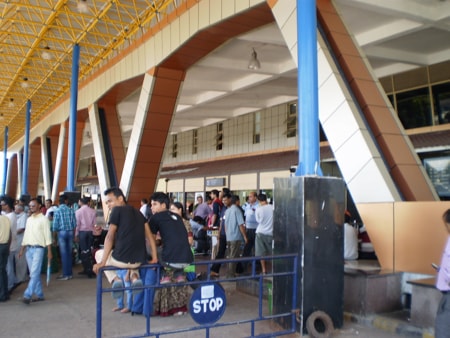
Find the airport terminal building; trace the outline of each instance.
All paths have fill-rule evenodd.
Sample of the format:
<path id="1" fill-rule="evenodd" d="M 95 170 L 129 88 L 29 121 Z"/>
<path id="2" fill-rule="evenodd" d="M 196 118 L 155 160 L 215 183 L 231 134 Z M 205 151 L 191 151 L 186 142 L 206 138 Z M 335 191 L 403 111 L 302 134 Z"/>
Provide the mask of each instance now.
<path id="1" fill-rule="evenodd" d="M 105 2 L 96 0 L 86 12 L 63 4 L 55 10 L 40 8 L 49 25 L 41 29 L 14 75 L 1 81 L 9 84 L 0 96 L 1 122 L 5 126 L 3 148 L 7 154 L 4 192 L 18 198 L 25 195 L 57 199 L 59 192 L 66 190 L 73 171 L 75 190 L 98 197 L 109 186 L 120 186 L 133 206 L 156 190 L 170 193 L 173 198 L 186 203 L 211 190 L 228 187 L 243 198 L 251 191 L 263 191 L 272 197 L 274 177 L 290 177 L 299 163 L 299 131 L 298 62 L 301 47 L 298 43 L 297 1 L 293 0 L 184 0 L 154 1 L 161 7 L 149 8 L 146 1 L 133 1 L 134 5 L 118 4 L 113 11 Z M 435 274 L 429 263 L 439 260 L 445 239 L 441 216 L 450 204 L 450 3 L 443 1 L 405 1 L 317 0 L 317 63 L 321 169 L 324 176 L 342 177 L 348 190 L 348 205 L 367 228 L 382 268 L 427 276 Z M 70 66 L 79 62 L 78 88 L 70 92 Z M 29 103 L 32 108 L 28 138 L 24 115 Z M 12 57 L 13 43 L 5 42 L 5 58 Z M 74 44 L 80 47 L 80 57 L 72 59 Z M 81 19 L 69 21 L 69 12 Z M 13 15 L 6 3 L 5 13 Z M 65 28 L 55 28 L 65 21 Z"/>

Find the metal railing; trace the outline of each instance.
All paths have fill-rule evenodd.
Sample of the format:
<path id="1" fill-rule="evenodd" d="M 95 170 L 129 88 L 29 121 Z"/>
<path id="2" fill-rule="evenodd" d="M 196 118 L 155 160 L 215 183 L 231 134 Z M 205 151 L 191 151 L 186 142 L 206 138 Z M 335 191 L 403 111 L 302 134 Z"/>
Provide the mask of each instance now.
<path id="1" fill-rule="evenodd" d="M 141 287 L 132 288 L 128 287 L 119 288 L 103 287 L 102 272 L 106 270 L 118 270 L 118 268 L 109 266 L 100 269 L 97 276 L 96 337 L 102 337 L 103 311 L 103 295 L 113 292 L 141 289 L 151 291 L 147 302 L 153 302 L 154 292 L 161 288 L 184 285 L 189 285 L 194 289 L 216 284 L 228 282 L 251 281 L 258 281 L 258 309 L 257 314 L 250 318 L 241 318 L 237 320 L 225 321 L 222 317 L 215 322 L 179 328 L 167 329 L 158 331 L 151 323 L 155 320 L 150 313 L 144 314 L 145 319 L 145 332 L 136 336 L 132 335 L 127 337 L 160 337 L 166 335 L 194 331 L 205 331 L 205 337 L 209 338 L 211 330 L 218 328 L 239 324 L 250 323 L 249 337 L 273 337 L 296 333 L 296 324 L 298 320 L 299 310 L 296 306 L 297 302 L 298 260 L 298 254 L 283 254 L 270 256 L 250 257 L 231 259 L 221 259 L 193 262 L 197 269 L 203 266 L 202 279 L 197 279 L 183 283 L 174 283 L 160 284 L 160 279 L 162 266 L 158 264 L 148 265 L 142 265 L 139 269 L 153 270 L 155 283 L 145 284 Z M 287 278 L 292 279 L 291 302 L 290 311 L 281 313 L 274 313 L 272 294 L 273 281 L 277 278 Z M 224 264 L 241 262 L 251 265 L 251 273 L 230 278 L 212 278 L 210 274 L 212 265 L 216 263 Z M 257 334 L 255 328 L 256 323 L 266 321 L 280 321 L 289 322 L 288 328 L 279 326 L 281 330 L 273 332 Z M 262 259 L 275 265 L 277 260 L 283 260 L 283 265 L 292 267 L 285 271 L 269 272 L 265 274 L 257 272 L 257 262 Z M 266 294 L 268 311 L 264 311 L 263 307 L 264 301 L 264 290 Z M 264 289 L 264 283 L 272 281 L 269 288 Z M 187 311 L 192 315 L 191 308 Z"/>

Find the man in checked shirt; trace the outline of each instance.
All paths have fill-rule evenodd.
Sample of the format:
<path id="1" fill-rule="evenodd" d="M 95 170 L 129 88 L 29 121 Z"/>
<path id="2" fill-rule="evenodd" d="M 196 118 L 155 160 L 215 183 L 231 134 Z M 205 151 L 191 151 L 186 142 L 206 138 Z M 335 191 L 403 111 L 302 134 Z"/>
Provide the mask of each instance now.
<path id="1" fill-rule="evenodd" d="M 67 205 L 69 200 L 68 195 L 64 194 L 59 197 L 59 206 L 54 213 L 52 228 L 53 233 L 58 236 L 58 243 L 61 256 L 63 275 L 58 276 L 57 280 L 69 280 L 73 278 L 72 273 L 72 253 L 75 229 L 77 224 L 76 222 L 75 211 Z"/>

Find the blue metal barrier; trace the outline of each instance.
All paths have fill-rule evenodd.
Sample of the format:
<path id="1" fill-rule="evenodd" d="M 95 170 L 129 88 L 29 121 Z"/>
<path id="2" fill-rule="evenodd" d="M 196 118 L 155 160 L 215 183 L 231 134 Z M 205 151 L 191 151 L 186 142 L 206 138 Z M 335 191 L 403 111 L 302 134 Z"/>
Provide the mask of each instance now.
<path id="1" fill-rule="evenodd" d="M 201 324 L 193 326 L 160 331 L 151 328 L 151 313 L 145 314 L 146 322 L 145 333 L 135 336 L 128 337 L 158 337 L 170 334 L 205 330 L 205 337 L 209 338 L 211 329 L 229 326 L 239 324 L 250 323 L 250 328 L 249 337 L 272 337 L 286 335 L 296 332 L 296 323 L 300 310 L 296 308 L 297 300 L 297 286 L 298 272 L 297 270 L 298 254 L 285 254 L 279 255 L 259 257 L 249 257 L 233 259 L 222 259 L 194 262 L 195 267 L 207 266 L 205 275 L 206 279 L 202 280 L 187 281 L 181 285 L 189 285 L 195 288 L 206 287 L 223 282 L 235 282 L 243 280 L 257 280 L 259 293 L 258 298 L 258 315 L 253 318 L 245 318 L 238 321 L 226 321 L 218 320 L 212 323 Z M 292 298 L 291 311 L 283 313 L 273 313 L 270 310 L 268 315 L 263 313 L 263 282 L 269 278 L 286 277 L 292 278 Z M 231 278 L 211 278 L 210 275 L 212 265 L 216 263 L 224 264 L 231 263 L 246 262 L 251 263 L 251 273 Z M 132 287 L 116 288 L 104 288 L 103 283 L 102 272 L 106 270 L 117 270 L 117 267 L 105 267 L 100 269 L 97 278 L 96 333 L 96 337 L 102 337 L 102 311 L 103 293 L 109 294 L 114 291 L 124 290 L 130 290 Z M 270 333 L 258 334 L 255 333 L 255 324 L 258 322 L 283 319 L 290 320 L 290 328 Z M 280 271 L 263 274 L 256 272 L 256 263 L 261 259 L 273 263 L 279 260 L 283 260 L 284 264 L 289 259 L 292 263 L 292 269 L 288 271 Z M 141 287 L 133 288 L 133 290 L 139 289 L 152 291 L 151 296 L 149 301 L 153 302 L 153 292 L 160 288 L 175 286 L 180 286 L 180 283 L 174 283 L 160 284 L 161 267 L 158 263 L 151 265 L 142 265 L 140 269 L 152 269 L 156 270 L 156 281 L 150 285 L 145 284 Z M 272 299 L 268 298 L 269 307 L 271 305 Z M 192 317 L 192 308 L 188 309 Z M 196 290 L 194 290 L 193 298 Z"/>

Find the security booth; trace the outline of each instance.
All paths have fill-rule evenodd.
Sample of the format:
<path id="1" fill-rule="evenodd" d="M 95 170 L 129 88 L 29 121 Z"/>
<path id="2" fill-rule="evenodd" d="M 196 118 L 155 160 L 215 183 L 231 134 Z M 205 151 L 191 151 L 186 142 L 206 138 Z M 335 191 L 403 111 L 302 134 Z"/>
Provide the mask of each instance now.
<path id="1" fill-rule="evenodd" d="M 298 253 L 297 307 L 299 311 L 297 329 L 301 332 L 305 331 L 307 325 L 309 334 L 313 330 L 323 332 L 332 330 L 334 325 L 337 329 L 343 325 L 343 294 L 344 272 L 343 247 L 343 220 L 346 204 L 346 192 L 345 185 L 342 179 L 330 177 L 304 176 L 285 178 L 274 178 L 274 254 L 293 253 Z M 286 267 L 282 261 L 275 261 L 273 268 L 274 272 L 273 285 L 273 313 L 281 313 L 287 311 L 292 299 L 291 288 L 293 281 L 291 276 L 276 276 L 277 272 L 285 271 Z M 291 324 L 280 322 L 284 326 Z"/>

